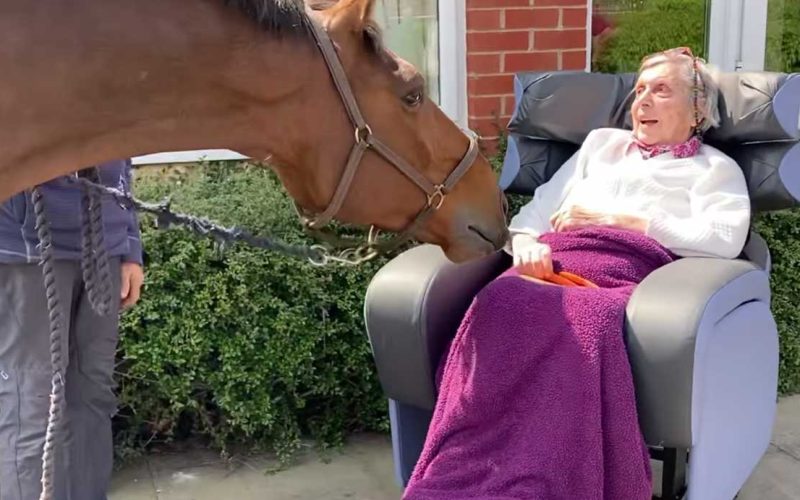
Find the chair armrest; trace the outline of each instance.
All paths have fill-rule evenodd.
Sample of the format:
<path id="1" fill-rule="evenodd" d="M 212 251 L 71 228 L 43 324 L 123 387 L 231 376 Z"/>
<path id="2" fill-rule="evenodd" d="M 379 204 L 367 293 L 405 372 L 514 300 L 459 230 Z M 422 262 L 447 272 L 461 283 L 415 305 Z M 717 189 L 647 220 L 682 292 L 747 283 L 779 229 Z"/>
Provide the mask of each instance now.
<path id="1" fill-rule="evenodd" d="M 765 239 L 754 231 L 751 231 L 742 253 L 743 257 L 757 266 L 768 274 L 771 273 L 772 261 L 770 251 Z"/>
<path id="2" fill-rule="evenodd" d="M 509 266 L 508 256 L 502 251 L 462 264 L 455 264 L 448 260 L 438 246 L 422 245 L 402 253 L 379 270 L 368 287 L 365 302 L 365 321 L 380 381 L 387 396 L 397 401 L 426 409 L 434 408 L 436 394 L 434 383 L 435 370 L 448 341 L 452 339 L 466 311 L 479 290 Z"/>
<path id="3" fill-rule="evenodd" d="M 640 423 L 648 444 L 675 447 L 692 446 L 692 404 L 695 363 L 702 363 L 714 325 L 743 304 L 759 300 L 769 306 L 770 298 L 769 277 L 767 272 L 747 260 L 730 260 L 711 258 L 683 258 L 660 268 L 652 273 L 636 288 L 627 306 L 626 339 L 636 389 Z"/>

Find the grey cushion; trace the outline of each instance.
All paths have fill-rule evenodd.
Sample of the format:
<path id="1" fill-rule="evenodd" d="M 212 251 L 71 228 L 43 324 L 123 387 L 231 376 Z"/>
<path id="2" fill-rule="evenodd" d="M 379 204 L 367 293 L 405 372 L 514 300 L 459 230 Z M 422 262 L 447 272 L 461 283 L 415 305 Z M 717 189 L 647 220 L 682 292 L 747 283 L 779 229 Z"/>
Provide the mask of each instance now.
<path id="1" fill-rule="evenodd" d="M 516 108 L 508 126 L 509 131 L 521 136 L 581 144 L 591 130 L 602 127 L 630 128 L 630 108 L 636 75 L 631 73 L 614 75 L 608 74 L 565 71 L 561 72 L 534 72 L 520 73 L 515 76 Z M 721 123 L 719 127 L 708 133 L 708 143 L 799 140 L 800 136 L 800 75 L 763 72 L 747 73 L 722 73 L 719 78 Z"/>
<path id="2" fill-rule="evenodd" d="M 530 195 L 540 185 L 548 180 L 593 129 L 601 127 L 631 128 L 630 115 L 631 90 L 635 80 L 635 74 L 614 75 L 578 72 L 534 72 L 517 74 L 515 82 L 517 105 L 509 126 L 509 142 L 500 183 L 507 192 Z M 800 75 L 761 72 L 757 73 L 723 73 L 720 77 L 720 109 L 722 117 L 721 125 L 707 134 L 707 142 L 731 156 L 745 172 L 755 211 L 775 210 L 795 206 L 800 198 L 800 126 Z"/>
<path id="3" fill-rule="evenodd" d="M 630 105 L 627 98 L 635 81 L 635 74 L 606 74 L 565 71 L 561 72 L 526 72 L 515 75 L 515 88 L 516 106 L 508 127 L 509 131 L 520 136 L 566 142 L 580 145 L 591 130 L 603 127 L 623 127 L 626 111 Z"/>
<path id="4" fill-rule="evenodd" d="M 548 181 L 557 170 L 578 150 L 578 146 L 571 143 L 533 139 L 521 136 L 512 136 L 508 140 L 504 164 L 500 179 L 500 187 L 507 192 L 515 194 L 532 195 L 536 187 Z"/>
<path id="5" fill-rule="evenodd" d="M 777 142 L 775 143 L 760 143 L 737 145 L 724 144 L 721 148 L 724 152 L 733 158 L 743 169 L 747 182 L 753 209 L 759 212 L 789 208 L 797 205 L 800 198 L 800 142 Z"/>
<path id="6" fill-rule="evenodd" d="M 720 91 L 720 99 L 719 106 L 721 118 L 721 126 L 708 132 L 706 139 L 712 143 L 725 142 L 778 141 L 800 139 L 800 74 L 792 74 L 761 72 L 723 73 L 719 77 Z"/>

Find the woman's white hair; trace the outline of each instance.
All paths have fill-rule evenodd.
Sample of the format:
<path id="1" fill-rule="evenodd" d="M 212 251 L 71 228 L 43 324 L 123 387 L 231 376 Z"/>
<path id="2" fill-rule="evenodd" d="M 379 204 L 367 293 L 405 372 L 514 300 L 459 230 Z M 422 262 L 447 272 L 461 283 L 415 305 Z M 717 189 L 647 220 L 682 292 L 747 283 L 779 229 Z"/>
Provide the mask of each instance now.
<path id="1" fill-rule="evenodd" d="M 719 126 L 720 116 L 718 103 L 719 97 L 718 73 L 717 69 L 703 60 L 692 56 L 680 49 L 672 49 L 645 57 L 639 69 L 639 73 L 654 66 L 668 62 L 675 63 L 681 70 L 681 78 L 687 84 L 689 99 L 689 105 L 694 108 L 694 93 L 695 87 L 697 92 L 697 114 L 699 122 L 697 129 L 699 133 L 703 133 L 714 127 Z"/>

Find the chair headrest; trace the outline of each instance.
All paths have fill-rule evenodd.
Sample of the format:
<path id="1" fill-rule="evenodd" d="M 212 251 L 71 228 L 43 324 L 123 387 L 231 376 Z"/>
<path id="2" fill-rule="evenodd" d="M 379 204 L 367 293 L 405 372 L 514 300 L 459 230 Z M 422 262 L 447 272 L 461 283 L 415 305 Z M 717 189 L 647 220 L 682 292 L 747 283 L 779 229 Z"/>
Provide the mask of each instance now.
<path id="1" fill-rule="evenodd" d="M 630 108 L 636 75 L 632 73 L 622 74 L 607 74 L 565 71 L 561 72 L 527 72 L 517 74 L 515 80 L 516 107 L 509 124 L 509 144 L 500 185 L 510 192 L 530 194 L 563 164 L 592 130 L 602 127 L 631 129 Z M 719 74 L 721 124 L 706 134 L 705 141 L 732 157 L 744 171 L 754 208 L 758 211 L 782 209 L 797 205 L 800 198 L 800 74 L 761 72 Z"/>

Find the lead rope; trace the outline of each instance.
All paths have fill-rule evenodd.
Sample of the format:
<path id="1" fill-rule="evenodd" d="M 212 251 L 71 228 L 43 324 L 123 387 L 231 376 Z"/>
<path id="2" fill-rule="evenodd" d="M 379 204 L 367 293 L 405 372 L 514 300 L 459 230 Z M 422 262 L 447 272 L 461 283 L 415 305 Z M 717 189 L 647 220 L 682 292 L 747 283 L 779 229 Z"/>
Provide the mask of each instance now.
<path id="1" fill-rule="evenodd" d="M 102 200 L 100 193 L 83 187 L 82 253 L 81 264 L 83 280 L 89 302 L 96 313 L 100 316 L 107 316 L 111 309 L 111 291 L 112 283 L 107 250 L 104 239 L 103 223 L 101 206 Z M 99 182 L 99 173 L 95 167 L 82 172 L 82 176 L 89 178 L 94 182 Z"/>
<path id="2" fill-rule="evenodd" d="M 35 215 L 35 221 L 36 229 L 39 240 L 41 260 L 50 326 L 50 355 L 52 370 L 51 388 L 49 414 L 42 459 L 42 489 L 39 500 L 52 500 L 54 487 L 53 480 L 53 460 L 55 448 L 55 437 L 60 429 L 63 418 L 64 400 L 64 369 L 62 337 L 64 324 L 64 316 L 62 312 L 62 303 L 59 296 L 55 273 L 52 240 L 49 224 L 46 218 L 42 193 L 38 187 L 32 190 L 32 199 Z"/>
<path id="3" fill-rule="evenodd" d="M 62 427 L 65 398 L 64 393 L 65 378 L 63 357 L 68 350 L 64 340 L 64 317 L 61 300 L 59 296 L 54 263 L 55 258 L 50 228 L 46 217 L 43 196 L 39 188 L 34 188 L 31 193 L 35 216 L 35 225 L 40 244 L 40 253 L 50 326 L 50 354 L 52 373 L 49 413 L 42 458 L 42 471 L 40 500 L 52 500 L 54 496 L 54 459 L 56 444 L 56 438 Z M 84 284 L 90 304 L 98 315 L 105 316 L 110 312 L 112 296 L 111 287 L 112 283 L 107 251 L 104 240 L 100 193 L 83 188 L 82 250 L 81 267 Z"/>

